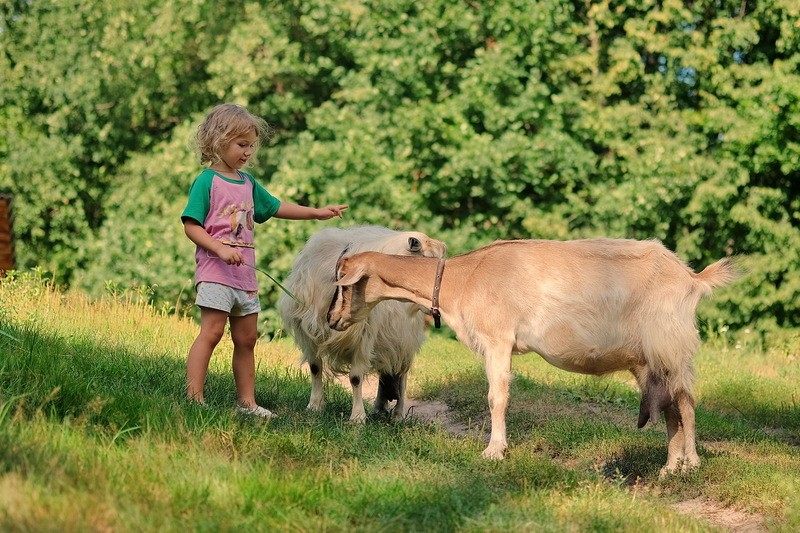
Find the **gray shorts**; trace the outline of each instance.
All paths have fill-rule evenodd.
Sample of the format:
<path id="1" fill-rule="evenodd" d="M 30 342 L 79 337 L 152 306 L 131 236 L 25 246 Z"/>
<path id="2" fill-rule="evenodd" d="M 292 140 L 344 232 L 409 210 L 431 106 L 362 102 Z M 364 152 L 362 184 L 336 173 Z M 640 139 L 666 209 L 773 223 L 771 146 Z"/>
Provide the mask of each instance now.
<path id="1" fill-rule="evenodd" d="M 202 282 L 197 285 L 197 295 L 195 303 L 199 306 L 227 312 L 231 316 L 238 317 L 260 312 L 260 303 L 257 291 L 249 292 L 212 282 Z"/>

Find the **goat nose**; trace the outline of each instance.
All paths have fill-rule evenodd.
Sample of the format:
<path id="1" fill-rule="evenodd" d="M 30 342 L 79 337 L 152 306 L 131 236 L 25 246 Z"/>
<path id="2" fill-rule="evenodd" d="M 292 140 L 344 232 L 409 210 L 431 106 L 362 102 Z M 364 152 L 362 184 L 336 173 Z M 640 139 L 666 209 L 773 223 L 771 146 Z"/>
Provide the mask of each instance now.
<path id="1" fill-rule="evenodd" d="M 340 330 L 339 327 L 341 320 L 339 319 L 334 319 L 332 315 L 333 314 L 332 310 L 329 310 L 326 317 L 327 323 L 331 329 L 338 330 Z"/>
<path id="2" fill-rule="evenodd" d="M 328 324 L 331 329 L 338 331 L 343 331 L 347 329 L 347 324 L 345 320 L 341 316 L 337 318 L 332 317 L 330 312 L 328 315 Z"/>

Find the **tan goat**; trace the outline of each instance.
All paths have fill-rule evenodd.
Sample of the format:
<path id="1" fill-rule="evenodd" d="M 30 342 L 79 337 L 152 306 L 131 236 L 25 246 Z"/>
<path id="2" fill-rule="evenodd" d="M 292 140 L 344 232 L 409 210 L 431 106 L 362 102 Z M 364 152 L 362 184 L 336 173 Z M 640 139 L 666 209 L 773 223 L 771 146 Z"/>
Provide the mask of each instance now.
<path id="1" fill-rule="evenodd" d="M 446 260 L 438 296 L 434 292 L 434 281 L 440 260 L 433 258 L 401 257 L 367 252 L 342 259 L 337 267 L 338 289 L 328 312 L 328 324 L 339 332 L 364 319 L 373 305 L 387 299 L 412 302 L 439 312 L 464 345 L 484 356 L 491 421 L 491 437 L 483 456 L 492 459 L 502 459 L 507 448 L 505 418 L 508 401 L 512 354 L 536 352 L 553 365 L 567 371 L 598 375 L 624 370 L 634 373 L 642 393 L 638 427 L 650 420 L 656 423 L 663 410 L 668 433 L 668 458 L 662 473 L 700 465 L 696 450 L 692 360 L 700 342 L 694 319 L 699 300 L 737 277 L 730 259 L 718 260 L 697 275 L 660 242 L 613 239 L 590 239 L 571 241 L 526 240 L 499 241 L 469 253 Z M 441 301 L 439 309 L 433 301 L 436 295 Z"/>

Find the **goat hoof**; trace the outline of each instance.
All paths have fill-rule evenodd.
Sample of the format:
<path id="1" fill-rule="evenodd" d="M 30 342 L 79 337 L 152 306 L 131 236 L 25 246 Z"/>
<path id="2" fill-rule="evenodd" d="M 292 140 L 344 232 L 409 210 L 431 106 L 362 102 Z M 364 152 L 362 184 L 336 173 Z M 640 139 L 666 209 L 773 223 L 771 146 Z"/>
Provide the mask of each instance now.
<path id="1" fill-rule="evenodd" d="M 377 409 L 372 412 L 369 416 L 369 418 L 378 420 L 387 421 L 391 420 L 393 417 L 393 411 L 386 409 Z"/>
<path id="2" fill-rule="evenodd" d="M 482 455 L 485 459 L 491 460 L 495 460 L 499 461 L 504 459 L 505 451 L 505 447 L 490 444 L 484 451 Z"/>
<path id="3" fill-rule="evenodd" d="M 681 470 L 681 473 L 687 473 L 700 467 L 700 463 L 699 458 L 697 459 L 686 459 L 682 462 L 680 470 Z"/>
<path id="4" fill-rule="evenodd" d="M 367 418 L 366 413 L 355 414 L 354 412 L 349 419 L 349 422 L 356 424 L 362 424 L 366 422 Z"/>
<path id="5" fill-rule="evenodd" d="M 686 474 L 700 467 L 700 458 L 683 458 L 670 465 L 664 465 L 659 472 L 659 479 L 663 479 L 666 477 L 679 474 Z"/>

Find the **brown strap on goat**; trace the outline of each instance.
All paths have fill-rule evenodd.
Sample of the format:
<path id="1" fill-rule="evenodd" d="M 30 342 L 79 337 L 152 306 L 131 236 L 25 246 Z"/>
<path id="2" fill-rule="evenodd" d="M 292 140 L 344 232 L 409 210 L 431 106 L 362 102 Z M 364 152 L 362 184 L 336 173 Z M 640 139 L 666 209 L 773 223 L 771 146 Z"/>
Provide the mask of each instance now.
<path id="1" fill-rule="evenodd" d="M 435 329 L 439 329 L 441 326 L 441 315 L 439 307 L 439 296 L 445 263 L 445 259 L 441 258 L 438 263 L 432 298 L 431 315 L 433 316 Z"/>
<path id="2" fill-rule="evenodd" d="M 342 251 L 338 258 L 335 266 L 334 277 L 334 282 L 338 281 L 338 274 L 339 266 L 341 262 L 342 259 L 348 251 L 352 243 L 349 243 Z"/>

